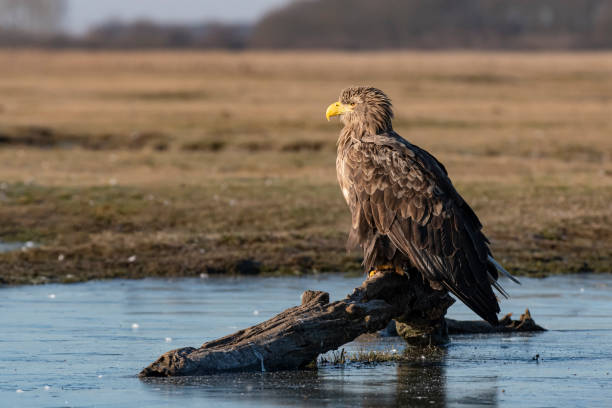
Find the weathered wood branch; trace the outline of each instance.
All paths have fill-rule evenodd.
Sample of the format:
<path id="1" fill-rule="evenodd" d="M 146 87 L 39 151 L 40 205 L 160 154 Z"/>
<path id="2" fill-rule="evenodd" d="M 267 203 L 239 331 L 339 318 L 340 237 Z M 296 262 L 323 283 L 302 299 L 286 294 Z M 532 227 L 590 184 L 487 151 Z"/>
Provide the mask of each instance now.
<path id="1" fill-rule="evenodd" d="M 392 319 L 400 317 L 404 322 L 414 322 L 416 326 L 425 328 L 424 333 L 432 333 L 431 326 L 437 334 L 446 335 L 445 312 L 454 301 L 446 292 L 433 290 L 414 274 L 401 276 L 394 273 L 383 274 L 379 273 L 365 282 L 344 299 L 329 303 L 329 294 L 324 292 L 306 291 L 302 296 L 302 304 L 291 308 L 264 322 L 219 339 L 204 344 L 199 348 L 187 347 L 167 352 L 140 373 L 141 377 L 168 376 L 184 376 L 237 371 L 270 371 L 302 368 L 315 360 L 319 354 L 336 349 L 362 334 L 375 332 L 385 328 Z"/>
<path id="2" fill-rule="evenodd" d="M 446 299 L 447 307 L 453 302 L 445 292 L 435 292 L 427 286 L 413 282 L 405 275 L 379 273 L 365 282 L 344 299 L 329 303 L 329 294 L 322 292 L 305 292 L 301 305 L 288 309 L 269 320 L 257 325 L 203 345 L 198 349 L 188 347 L 167 352 L 141 372 L 141 376 L 166 376 L 195 375 L 227 371 L 269 370 L 292 369 L 303 367 L 314 361 L 319 354 L 335 349 L 364 333 L 375 332 L 384 328 L 392 318 L 401 315 L 407 310 L 420 308 L 426 312 Z M 425 300 L 431 296 L 431 303 Z"/>
<path id="3" fill-rule="evenodd" d="M 546 331 L 547 330 L 535 323 L 528 309 L 520 316 L 519 320 L 512 320 L 511 313 L 505 316 L 499 321 L 499 325 L 495 327 L 484 321 L 459 321 L 451 319 L 446 319 L 448 334 L 465 334 L 488 333 L 528 332 Z"/>

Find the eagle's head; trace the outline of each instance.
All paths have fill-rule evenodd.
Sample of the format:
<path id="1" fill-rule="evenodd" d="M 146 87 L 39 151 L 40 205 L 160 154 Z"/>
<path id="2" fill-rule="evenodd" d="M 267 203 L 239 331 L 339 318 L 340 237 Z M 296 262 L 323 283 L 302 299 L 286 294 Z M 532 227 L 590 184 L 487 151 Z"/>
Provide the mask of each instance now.
<path id="1" fill-rule="evenodd" d="M 350 127 L 360 128 L 375 134 L 378 134 L 392 129 L 392 120 L 393 114 L 391 102 L 385 93 L 374 87 L 359 86 L 345 88 L 340 95 L 339 101 L 333 103 L 327 108 L 326 115 L 327 120 L 333 116 L 340 115 L 345 126 Z"/>

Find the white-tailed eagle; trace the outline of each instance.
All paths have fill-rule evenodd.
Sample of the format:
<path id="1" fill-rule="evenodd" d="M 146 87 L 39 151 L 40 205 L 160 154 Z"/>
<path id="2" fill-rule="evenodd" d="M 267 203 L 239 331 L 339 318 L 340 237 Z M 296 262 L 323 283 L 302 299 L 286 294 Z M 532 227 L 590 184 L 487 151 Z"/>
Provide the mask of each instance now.
<path id="1" fill-rule="evenodd" d="M 478 217 L 453 186 L 444 166 L 428 152 L 410 143 L 395 132 L 392 127 L 393 112 L 390 99 L 380 90 L 372 87 L 352 87 L 342 90 L 339 100 L 328 107 L 325 117 L 340 115 L 344 125 L 338 141 L 337 174 L 340 187 L 352 214 L 352 225 L 348 243 L 350 247 L 359 245 L 363 250 L 365 272 L 389 270 L 401 272 L 408 266 L 416 268 L 434 289 L 446 288 L 481 317 L 493 325 L 498 325 L 497 313 L 501 310 L 491 287 L 506 295 L 497 281 L 500 272 L 517 282 L 493 257 Z"/>

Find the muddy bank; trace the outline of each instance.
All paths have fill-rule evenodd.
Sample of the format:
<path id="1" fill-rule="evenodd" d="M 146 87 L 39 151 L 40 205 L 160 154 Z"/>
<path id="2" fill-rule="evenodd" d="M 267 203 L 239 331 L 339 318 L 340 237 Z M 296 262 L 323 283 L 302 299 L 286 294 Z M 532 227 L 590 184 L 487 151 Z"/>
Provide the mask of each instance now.
<path id="1" fill-rule="evenodd" d="M 171 140 L 170 136 L 164 133 L 152 131 L 138 131 L 127 134 L 113 133 L 89 134 L 63 131 L 45 126 L 21 126 L 8 129 L 0 129 L 0 148 L 20 147 L 41 148 L 47 149 L 56 148 L 68 149 L 76 147 L 93 150 L 130 149 L 141 149 L 147 147 L 160 151 L 168 149 Z"/>
<path id="2" fill-rule="evenodd" d="M 305 180 L 227 179 L 219 182 L 190 185 L 136 187 L 116 185 L 85 187 L 49 187 L 20 183 L 0 183 L 0 239 L 3 243 L 32 242 L 28 247 L 15 246 L 14 251 L 0 253 L 0 285 L 60 282 L 76 282 L 94 279 L 214 275 L 303 274 L 322 272 L 360 272 L 360 253 L 346 253 L 345 245 L 349 216 L 334 182 L 314 184 Z M 600 216 L 576 214 L 574 218 L 566 219 L 562 228 L 550 228 L 548 222 L 526 228 L 511 218 L 487 225 L 485 229 L 492 240 L 494 255 L 515 275 L 541 276 L 570 273 L 610 272 L 612 260 L 612 225 L 605 222 L 608 216 L 604 211 Z M 491 196 L 481 212 L 485 218 L 491 212 L 506 205 L 504 195 L 497 199 Z"/>
<path id="3" fill-rule="evenodd" d="M 259 237 L 253 240 L 241 239 L 239 246 L 224 244 L 218 240 L 203 238 L 197 241 L 183 244 L 119 242 L 114 246 L 107 243 L 86 243 L 73 248 L 51 247 L 32 248 L 10 252 L 0 253 L 0 260 L 3 266 L 0 276 L 0 284 L 8 285 L 52 283 L 71 283 L 91 280 L 119 278 L 137 279 L 148 277 L 197 277 L 221 275 L 298 275 L 323 272 L 359 272 L 360 258 L 355 254 L 346 254 L 340 240 L 313 240 L 312 244 L 292 236 L 278 237 Z"/>
<path id="4" fill-rule="evenodd" d="M 325 239 L 298 235 L 243 237 L 217 239 L 209 237 L 192 238 L 189 242 L 152 242 L 148 240 L 140 241 L 117 237 L 115 242 L 88 242 L 70 247 L 48 245 L 28 248 L 19 247 L 13 251 L 0 253 L 0 261 L 3 266 L 0 275 L 0 285 L 40 284 L 51 283 L 71 283 L 91 280 L 121 278 L 136 279 L 151 277 L 201 277 L 221 275 L 300 275 L 324 272 L 352 272 L 357 275 L 361 273 L 361 258 L 358 253 L 345 253 L 343 234 Z M 512 258 L 504 264 L 516 275 L 541 277 L 573 273 L 609 273 L 610 260 L 583 253 L 582 258 L 570 259 Z"/>
<path id="5" fill-rule="evenodd" d="M 156 130 L 140 130 L 128 132 L 116 132 L 94 133 L 69 131 L 47 126 L 32 125 L 0 128 L 0 148 L 8 148 L 23 147 L 39 149 L 66 149 L 79 148 L 89 150 L 136 150 L 149 149 L 160 152 L 173 149 L 185 152 L 209 152 L 216 153 L 229 149 L 247 152 L 257 152 L 266 151 L 283 153 L 335 151 L 335 139 L 313 140 L 304 139 L 282 142 L 265 137 L 257 132 L 251 140 L 237 143 L 234 139 L 237 135 L 234 130 L 220 129 L 205 130 L 202 135 L 175 135 Z M 549 159 L 606 164 L 612 153 L 611 149 L 577 143 L 559 146 L 551 146 L 525 149 L 506 142 L 500 142 L 494 145 L 473 146 L 466 150 L 459 150 L 458 153 L 468 156 L 495 157 L 508 156 L 523 157 L 527 155 L 534 159 Z M 421 118 L 415 118 L 404 123 L 407 128 L 424 126 Z M 605 169 L 604 174 L 612 175 L 612 170 Z"/>
<path id="6" fill-rule="evenodd" d="M 263 151 L 287 152 L 291 153 L 300 152 L 317 152 L 323 149 L 334 150 L 334 141 L 299 140 L 282 143 L 267 141 L 252 141 L 241 143 L 232 143 L 227 131 L 215 132 L 205 132 L 200 136 L 183 137 L 183 135 L 174 136 L 164 132 L 153 130 L 142 130 L 122 133 L 118 132 L 94 133 L 67 131 L 53 127 L 32 125 L 30 126 L 19 126 L 8 128 L 0 128 L 0 148 L 7 148 L 24 147 L 38 149 L 66 149 L 79 148 L 89 150 L 135 150 L 150 149 L 161 152 L 171 149 L 175 149 L 185 152 L 219 152 L 229 148 L 246 152 Z"/>

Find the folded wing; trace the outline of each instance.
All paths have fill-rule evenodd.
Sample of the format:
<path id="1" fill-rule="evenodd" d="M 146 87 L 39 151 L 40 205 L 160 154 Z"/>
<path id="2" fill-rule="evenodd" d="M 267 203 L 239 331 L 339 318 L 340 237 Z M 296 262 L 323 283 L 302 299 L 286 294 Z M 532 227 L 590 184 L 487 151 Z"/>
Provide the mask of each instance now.
<path id="1" fill-rule="evenodd" d="M 353 219 L 352 239 L 360 244 L 365 250 L 364 263 L 367 269 L 373 268 L 374 256 L 368 253 L 368 248 L 375 248 L 374 240 L 387 236 L 393 247 L 407 257 L 426 279 L 441 284 L 484 319 L 493 324 L 497 324 L 498 303 L 491 286 L 506 294 L 497 282 L 498 273 L 491 256 L 487 239 L 481 231 L 482 226 L 476 215 L 454 188 L 443 166 L 430 154 L 392 133 L 367 137 L 348 151 L 345 160 L 345 185 L 350 185 L 348 202 L 351 208 Z"/>

